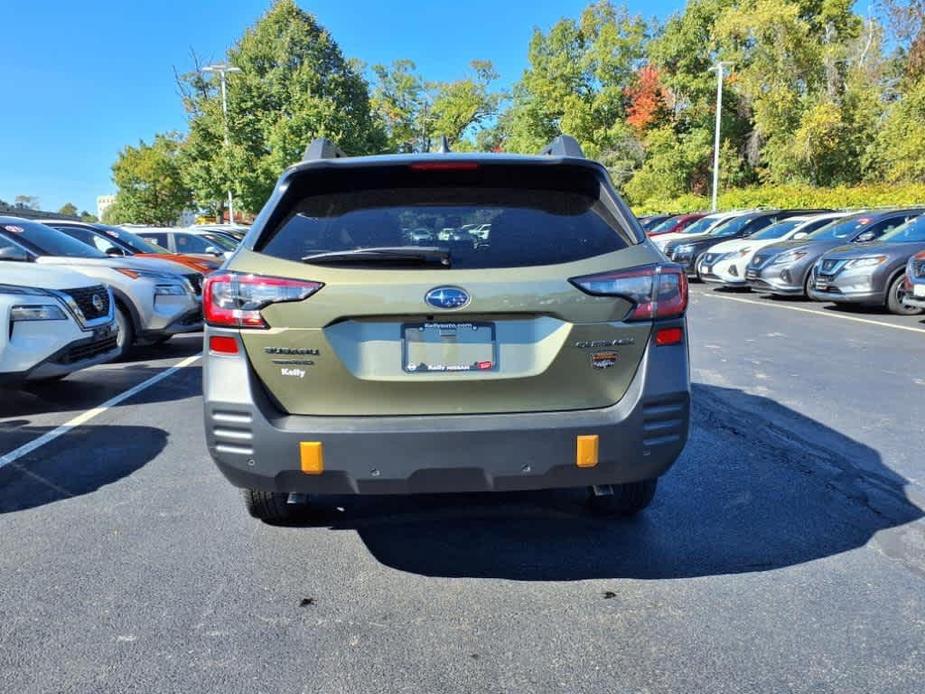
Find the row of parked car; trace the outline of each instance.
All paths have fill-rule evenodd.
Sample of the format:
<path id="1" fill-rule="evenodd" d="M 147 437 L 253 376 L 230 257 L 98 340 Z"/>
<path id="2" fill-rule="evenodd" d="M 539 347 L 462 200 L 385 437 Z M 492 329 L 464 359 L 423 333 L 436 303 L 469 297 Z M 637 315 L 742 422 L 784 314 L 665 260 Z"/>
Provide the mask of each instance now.
<path id="1" fill-rule="evenodd" d="M 803 296 L 817 301 L 877 306 L 899 315 L 915 315 L 925 311 L 925 206 L 854 211 L 808 210 L 803 209 L 734 211 L 648 217 L 641 220 L 650 238 L 670 259 L 682 265 L 690 278 L 707 282 L 785 296 Z"/>
<path id="2" fill-rule="evenodd" d="M 175 335 L 202 329 L 201 293 L 204 275 L 214 271 L 234 249 L 246 230 L 235 227 L 196 227 L 188 229 L 126 228 L 59 219 L 31 220 L 0 215 L 0 383 L 61 378 L 77 370 L 125 356 L 135 345 L 164 343 Z"/>

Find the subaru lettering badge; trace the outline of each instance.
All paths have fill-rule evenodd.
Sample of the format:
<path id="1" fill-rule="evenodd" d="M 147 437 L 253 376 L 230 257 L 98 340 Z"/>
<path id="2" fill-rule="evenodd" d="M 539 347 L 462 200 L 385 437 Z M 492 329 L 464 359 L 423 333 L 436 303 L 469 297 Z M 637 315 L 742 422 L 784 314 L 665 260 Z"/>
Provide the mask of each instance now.
<path id="1" fill-rule="evenodd" d="M 105 306 L 104 302 L 102 298 L 99 294 L 94 294 L 91 299 L 91 303 L 94 309 L 98 312 L 102 312 Z"/>
<path id="2" fill-rule="evenodd" d="M 469 294 L 461 288 L 449 286 L 445 286 L 432 289 L 425 296 L 426 303 L 436 308 L 443 310 L 450 310 L 459 309 L 467 305 L 470 300 Z"/>

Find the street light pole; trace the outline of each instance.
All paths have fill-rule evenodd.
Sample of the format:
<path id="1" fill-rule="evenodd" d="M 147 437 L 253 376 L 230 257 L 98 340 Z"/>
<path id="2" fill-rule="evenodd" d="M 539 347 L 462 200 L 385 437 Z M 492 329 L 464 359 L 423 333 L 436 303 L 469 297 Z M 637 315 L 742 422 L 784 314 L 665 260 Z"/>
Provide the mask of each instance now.
<path id="1" fill-rule="evenodd" d="M 205 73 L 217 73 L 220 79 L 224 127 L 224 141 L 226 149 L 229 145 L 229 129 L 227 100 L 226 75 L 232 73 L 239 73 L 242 69 L 223 63 L 221 64 L 215 64 L 203 67 L 201 71 Z M 233 194 L 231 188 L 228 192 L 229 225 L 234 223 Z"/>
<path id="2" fill-rule="evenodd" d="M 717 71 L 717 77 L 716 116 L 715 125 L 715 137 L 714 142 L 713 165 L 712 206 L 712 211 L 717 211 L 718 203 L 719 171 L 720 144 L 721 134 L 722 106 L 724 67 L 731 64 L 719 60 L 715 65 L 709 68 L 710 71 Z"/>

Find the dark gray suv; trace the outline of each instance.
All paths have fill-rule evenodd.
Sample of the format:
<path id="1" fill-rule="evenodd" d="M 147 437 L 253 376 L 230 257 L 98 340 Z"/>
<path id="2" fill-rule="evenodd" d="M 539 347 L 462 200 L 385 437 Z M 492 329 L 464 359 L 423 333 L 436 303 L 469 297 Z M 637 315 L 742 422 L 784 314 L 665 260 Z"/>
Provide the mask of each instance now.
<path id="1" fill-rule="evenodd" d="M 746 269 L 746 281 L 753 290 L 769 292 L 778 295 L 809 296 L 813 267 L 822 255 L 835 248 L 850 243 L 863 243 L 877 240 L 889 231 L 925 212 L 924 208 L 910 208 L 861 212 L 836 221 L 800 240 L 783 242 L 768 246 L 757 252 Z"/>
<path id="2" fill-rule="evenodd" d="M 904 287 L 906 267 L 910 258 L 919 252 L 925 250 L 925 214 L 886 233 L 878 242 L 856 243 L 838 247 L 826 253 L 815 265 L 809 293 L 812 298 L 819 301 L 885 306 L 890 312 L 901 315 L 913 315 L 921 313 L 921 309 L 904 303 L 906 291 Z"/>

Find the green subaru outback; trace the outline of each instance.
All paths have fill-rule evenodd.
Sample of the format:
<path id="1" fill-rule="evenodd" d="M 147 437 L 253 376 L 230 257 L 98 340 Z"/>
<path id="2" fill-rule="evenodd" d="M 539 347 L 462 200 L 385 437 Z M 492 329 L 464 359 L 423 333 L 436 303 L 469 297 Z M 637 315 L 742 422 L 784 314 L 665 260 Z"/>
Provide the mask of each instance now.
<path id="1" fill-rule="evenodd" d="M 613 187 L 604 166 L 584 158 L 575 140 L 562 135 L 538 156 L 451 153 L 347 157 L 329 141 L 313 141 L 302 162 L 286 170 L 238 251 L 204 286 L 205 339 L 204 392 L 206 438 L 211 455 L 229 482 L 244 489 L 247 508 L 258 519 L 281 522 L 315 495 L 504 491 L 586 486 L 592 511 L 630 515 L 650 504 L 658 478 L 679 456 L 688 436 L 690 391 L 685 314 L 688 296 L 685 274 L 656 250 Z"/>

